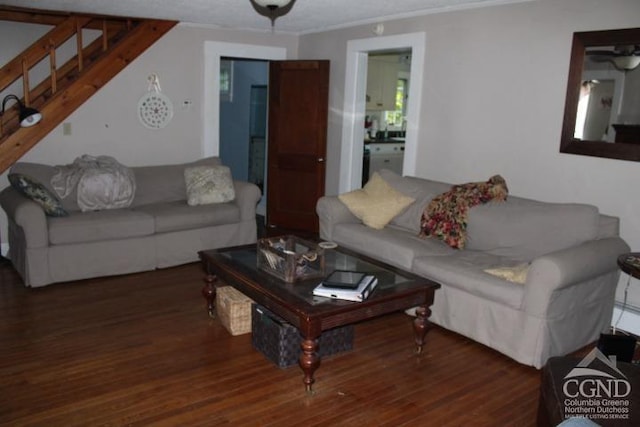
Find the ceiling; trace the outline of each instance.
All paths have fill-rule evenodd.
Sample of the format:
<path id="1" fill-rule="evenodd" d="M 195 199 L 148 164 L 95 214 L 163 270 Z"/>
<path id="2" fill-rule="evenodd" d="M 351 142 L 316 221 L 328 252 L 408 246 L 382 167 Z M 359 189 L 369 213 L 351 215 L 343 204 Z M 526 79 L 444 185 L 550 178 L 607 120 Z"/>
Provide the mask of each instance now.
<path id="1" fill-rule="evenodd" d="M 271 27 L 269 19 L 257 14 L 248 0 L 0 0 L 1 5 L 49 10 L 175 20 L 183 22 L 217 27 L 264 31 L 270 31 Z M 310 33 L 362 24 L 382 22 L 386 20 L 467 8 L 520 2 L 529 0 L 297 0 L 290 13 L 276 20 L 275 31 L 298 34 Z"/>

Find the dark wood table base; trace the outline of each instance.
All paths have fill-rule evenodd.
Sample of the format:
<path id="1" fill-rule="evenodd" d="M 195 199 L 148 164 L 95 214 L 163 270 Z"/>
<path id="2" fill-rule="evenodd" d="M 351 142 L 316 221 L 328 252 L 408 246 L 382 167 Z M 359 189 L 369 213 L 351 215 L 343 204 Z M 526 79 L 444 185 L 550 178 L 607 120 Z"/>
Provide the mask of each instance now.
<path id="1" fill-rule="evenodd" d="M 303 383 L 307 392 L 312 393 L 316 372 L 322 362 L 318 352 L 318 339 L 324 331 L 417 306 L 413 322 L 415 351 L 419 356 L 423 351 L 426 335 L 430 328 L 429 318 L 436 290 L 441 286 L 430 280 L 379 262 L 343 248 L 334 250 L 333 257 L 341 260 L 341 264 L 358 262 L 358 266 L 380 274 L 380 281 L 375 293 L 365 301 L 359 303 L 339 301 L 320 305 L 311 297 L 314 282 L 291 285 L 287 283 L 281 283 L 271 275 L 258 269 L 251 261 L 251 256 L 255 257 L 256 245 L 248 245 L 239 247 L 199 252 L 206 273 L 202 294 L 205 299 L 209 316 L 215 318 L 216 287 L 219 278 L 297 328 L 303 338 L 300 347 L 299 365 L 303 373 Z"/>
<path id="2" fill-rule="evenodd" d="M 428 322 L 428 318 L 431 314 L 430 308 L 426 306 L 421 306 L 416 309 L 416 317 L 413 322 L 414 332 L 415 336 L 416 350 L 417 355 L 422 353 L 426 335 L 430 328 L 430 323 Z"/>
<path id="3" fill-rule="evenodd" d="M 204 287 L 202 289 L 202 294 L 205 299 L 207 303 L 207 309 L 208 313 L 211 318 L 216 318 L 215 309 L 215 305 L 216 291 L 214 283 L 217 281 L 217 277 L 215 275 L 207 274 L 204 279 L 205 283 Z"/>
<path id="4" fill-rule="evenodd" d="M 299 361 L 299 365 L 304 374 L 303 382 L 307 393 L 313 394 L 312 386 L 315 381 L 314 374 L 320 365 L 320 358 L 318 355 L 318 337 L 309 336 L 304 338 L 301 343 L 302 352 Z M 415 350 L 416 354 L 421 354 L 425 343 L 426 334 L 430 329 L 430 323 L 427 318 L 431 315 L 431 309 L 427 306 L 421 306 L 416 309 L 416 316 L 413 322 L 416 349 Z M 202 290 L 202 294 L 206 301 L 208 315 L 212 318 L 216 318 L 215 305 L 216 288 L 217 276 L 208 273 L 204 278 L 205 284 Z"/>

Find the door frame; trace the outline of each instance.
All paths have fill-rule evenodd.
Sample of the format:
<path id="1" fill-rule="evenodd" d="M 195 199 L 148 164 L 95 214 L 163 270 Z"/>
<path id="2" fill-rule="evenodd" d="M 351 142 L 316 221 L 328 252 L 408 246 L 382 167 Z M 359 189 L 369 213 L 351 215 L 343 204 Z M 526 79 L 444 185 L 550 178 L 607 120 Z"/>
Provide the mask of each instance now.
<path id="1" fill-rule="evenodd" d="M 202 157 L 219 156 L 219 135 L 220 125 L 219 121 L 220 109 L 220 89 L 219 78 L 211 78 L 219 75 L 221 57 L 230 57 L 242 59 L 277 60 L 287 60 L 287 49 L 283 47 L 272 47 L 261 45 L 255 45 L 209 41 L 204 42 L 204 80 L 203 84 L 204 92 L 202 120 L 203 126 L 201 145 Z"/>
<path id="2" fill-rule="evenodd" d="M 345 81 L 345 94 L 343 110 L 343 120 L 341 154 L 339 180 L 339 192 L 343 193 L 362 187 L 362 164 L 363 152 L 366 85 L 368 53 L 376 51 L 410 48 L 412 53 L 407 111 L 407 121 L 403 169 L 404 175 L 416 175 L 418 162 L 417 157 L 418 135 L 423 83 L 426 36 L 426 32 L 418 32 L 389 36 L 349 40 L 347 46 Z"/>

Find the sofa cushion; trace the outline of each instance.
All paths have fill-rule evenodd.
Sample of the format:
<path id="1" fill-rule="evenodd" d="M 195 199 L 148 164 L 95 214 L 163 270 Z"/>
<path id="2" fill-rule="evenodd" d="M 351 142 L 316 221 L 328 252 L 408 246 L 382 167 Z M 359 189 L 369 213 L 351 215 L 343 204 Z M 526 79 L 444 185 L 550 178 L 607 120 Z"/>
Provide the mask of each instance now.
<path id="1" fill-rule="evenodd" d="M 599 222 L 599 213 L 595 206 L 580 204 L 571 204 L 549 203 L 511 197 L 506 202 L 492 203 L 475 207 L 470 211 L 467 229 L 468 238 L 467 249 L 477 250 L 500 256 L 507 256 L 523 261 L 529 261 L 541 255 L 571 247 L 597 237 Z"/>
<path id="2" fill-rule="evenodd" d="M 420 220 L 425 208 L 434 197 L 450 189 L 452 184 L 450 184 L 413 177 L 403 177 L 390 170 L 382 169 L 378 173 L 391 187 L 405 195 L 416 200 L 398 215 L 391 220 L 390 224 L 415 232 L 416 234 L 420 232 Z"/>
<path id="3" fill-rule="evenodd" d="M 416 200 L 397 191 L 383 180 L 378 173 L 374 173 L 372 177 L 363 188 L 338 195 L 339 199 L 344 203 L 355 216 L 362 220 L 364 224 L 375 229 L 382 229 L 398 214 Z"/>
<path id="4" fill-rule="evenodd" d="M 127 209 L 108 210 L 87 212 L 72 212 L 68 217 L 60 218 L 49 218 L 48 222 L 50 243 L 55 245 L 129 238 L 150 235 L 154 233 L 154 218 L 148 214 Z"/>
<path id="5" fill-rule="evenodd" d="M 155 232 L 160 233 L 183 230 L 226 224 L 231 224 L 240 222 L 240 211 L 238 206 L 234 203 L 225 203 L 194 206 L 190 206 L 184 201 L 161 203 L 139 207 L 135 210 L 151 216 L 155 219 Z"/>
<path id="6" fill-rule="evenodd" d="M 68 216 L 67 210 L 66 212 L 57 196 L 50 191 L 42 184 L 29 176 L 18 173 L 10 173 L 8 176 L 11 186 L 17 190 L 22 194 L 42 207 L 46 215 L 54 217 Z"/>
<path id="7" fill-rule="evenodd" d="M 194 162 L 181 164 L 154 166 L 134 167 L 133 170 L 135 176 L 136 186 L 136 194 L 131 206 L 135 207 L 150 204 L 183 200 L 187 200 L 184 173 L 185 167 L 204 165 L 220 165 L 220 160 L 216 157 L 208 157 Z"/>
<path id="8" fill-rule="evenodd" d="M 192 206 L 215 203 L 224 203 L 234 200 L 235 196 L 234 188 L 230 169 L 226 166 L 220 165 L 218 166 L 193 166 L 185 168 L 184 173 L 187 195 L 187 201 L 188 205 Z"/>
<path id="9" fill-rule="evenodd" d="M 491 268 L 517 265 L 518 261 L 508 258 L 475 251 L 462 250 L 447 256 L 436 256 L 416 257 L 413 263 L 412 271 L 416 274 L 426 277 L 439 283 L 443 286 L 453 287 L 462 290 L 476 296 L 494 301 L 517 309 L 521 307 L 525 289 L 524 286 L 514 284 L 483 271 Z"/>
<path id="10" fill-rule="evenodd" d="M 437 239 L 421 239 L 412 231 L 408 231 L 395 227 L 387 227 L 381 230 L 376 230 L 359 223 L 342 223 L 336 225 L 333 235 L 333 242 L 390 264 L 407 270 L 411 269 L 414 257 L 418 256 L 451 254 L 456 251 Z"/>

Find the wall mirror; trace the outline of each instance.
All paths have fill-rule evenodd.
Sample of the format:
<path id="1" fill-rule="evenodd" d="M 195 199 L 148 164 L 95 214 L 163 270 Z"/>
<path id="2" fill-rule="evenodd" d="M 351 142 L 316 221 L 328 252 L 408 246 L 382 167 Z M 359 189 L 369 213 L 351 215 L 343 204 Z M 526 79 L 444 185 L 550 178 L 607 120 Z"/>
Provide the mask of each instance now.
<path id="1" fill-rule="evenodd" d="M 574 33 L 570 62 L 563 125 L 559 152 L 635 161 L 640 161 L 640 28 L 623 29 Z"/>

